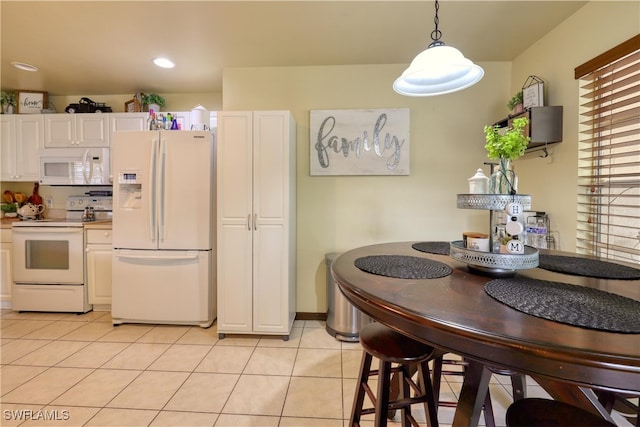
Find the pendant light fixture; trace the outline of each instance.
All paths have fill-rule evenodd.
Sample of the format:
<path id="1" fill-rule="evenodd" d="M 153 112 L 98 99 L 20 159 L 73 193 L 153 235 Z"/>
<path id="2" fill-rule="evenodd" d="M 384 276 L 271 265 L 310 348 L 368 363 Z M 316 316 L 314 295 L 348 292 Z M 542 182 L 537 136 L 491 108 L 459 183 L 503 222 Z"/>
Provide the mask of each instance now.
<path id="1" fill-rule="evenodd" d="M 435 28 L 431 34 L 432 41 L 426 50 L 416 56 L 410 65 L 394 83 L 392 88 L 399 94 L 409 96 L 435 96 L 455 92 L 470 87 L 482 79 L 484 72 L 482 68 L 463 56 L 461 52 L 452 47 L 446 46 L 440 39 L 443 33 L 438 29 L 439 20 L 438 15 L 439 5 L 438 0 L 435 0 Z"/>

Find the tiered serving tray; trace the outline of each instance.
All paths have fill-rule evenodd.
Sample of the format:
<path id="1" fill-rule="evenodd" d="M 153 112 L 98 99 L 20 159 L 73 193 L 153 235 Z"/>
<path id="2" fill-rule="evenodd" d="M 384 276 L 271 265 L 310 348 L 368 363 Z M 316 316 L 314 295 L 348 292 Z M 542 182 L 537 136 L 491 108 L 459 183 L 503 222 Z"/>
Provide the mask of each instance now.
<path id="1" fill-rule="evenodd" d="M 466 263 L 470 269 L 475 270 L 480 273 L 492 276 L 503 277 L 513 276 L 519 270 L 537 268 L 539 261 L 539 253 L 537 249 L 526 245 L 524 254 L 508 254 L 476 251 L 464 248 L 462 241 L 455 241 L 450 243 L 450 255 L 453 259 Z M 531 208 L 531 196 L 522 194 L 509 195 L 505 194 L 458 194 L 457 199 L 457 207 L 464 209 L 477 209 L 493 211 L 503 211 L 508 203 L 520 203 L 526 211 Z M 493 216 L 490 212 L 490 237 L 493 233 Z M 489 246 L 493 247 L 492 237 Z"/>
<path id="2" fill-rule="evenodd" d="M 457 207 L 461 209 L 476 209 L 496 211 L 500 211 L 504 210 L 508 203 L 516 202 L 521 204 L 525 210 L 531 209 L 531 196 L 523 194 L 508 195 L 506 194 L 457 194 Z"/>

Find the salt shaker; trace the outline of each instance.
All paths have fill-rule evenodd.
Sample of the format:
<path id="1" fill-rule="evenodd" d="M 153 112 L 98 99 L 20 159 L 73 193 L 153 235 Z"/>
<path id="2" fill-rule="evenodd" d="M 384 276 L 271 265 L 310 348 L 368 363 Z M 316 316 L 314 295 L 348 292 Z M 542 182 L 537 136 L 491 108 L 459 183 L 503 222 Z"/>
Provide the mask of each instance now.
<path id="1" fill-rule="evenodd" d="M 483 172 L 481 168 L 477 169 L 477 170 L 475 175 L 468 179 L 469 185 L 469 194 L 486 194 L 488 191 L 488 183 L 489 179 Z"/>

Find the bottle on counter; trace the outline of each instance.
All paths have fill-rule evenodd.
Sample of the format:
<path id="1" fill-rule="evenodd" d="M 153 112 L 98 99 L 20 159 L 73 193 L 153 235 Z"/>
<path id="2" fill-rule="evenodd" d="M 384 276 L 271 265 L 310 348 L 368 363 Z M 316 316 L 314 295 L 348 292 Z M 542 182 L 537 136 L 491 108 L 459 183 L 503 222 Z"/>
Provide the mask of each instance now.
<path id="1" fill-rule="evenodd" d="M 32 204 L 37 205 L 41 205 L 43 204 L 43 200 L 39 194 L 39 184 L 38 182 L 34 182 L 33 194 L 29 197 L 27 201 Z"/>
<path id="2" fill-rule="evenodd" d="M 156 120 L 155 113 L 153 109 L 149 109 L 149 115 L 147 119 L 147 130 L 157 130 Z"/>

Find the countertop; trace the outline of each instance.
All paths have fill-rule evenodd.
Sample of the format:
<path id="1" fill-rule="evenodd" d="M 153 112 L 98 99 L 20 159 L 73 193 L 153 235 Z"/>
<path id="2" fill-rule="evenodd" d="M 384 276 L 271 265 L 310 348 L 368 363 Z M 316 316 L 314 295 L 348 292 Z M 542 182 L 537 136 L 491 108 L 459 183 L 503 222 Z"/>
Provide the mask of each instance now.
<path id="1" fill-rule="evenodd" d="M 3 217 L 0 221 L 0 228 L 3 229 L 11 229 L 13 221 L 14 222 L 19 221 L 19 219 L 17 218 L 9 218 Z"/>
<path id="2" fill-rule="evenodd" d="M 87 229 L 111 229 L 112 227 L 112 221 L 110 220 L 100 220 L 98 221 L 85 222 L 84 224 L 84 228 Z"/>
<path id="3" fill-rule="evenodd" d="M 112 220 L 103 220 L 101 221 L 95 221 L 87 222 L 83 223 L 85 229 L 111 229 L 112 225 Z M 5 218 L 0 219 L 0 229 L 11 229 L 14 222 L 20 221 L 20 218 Z"/>

